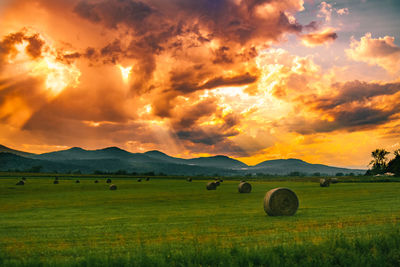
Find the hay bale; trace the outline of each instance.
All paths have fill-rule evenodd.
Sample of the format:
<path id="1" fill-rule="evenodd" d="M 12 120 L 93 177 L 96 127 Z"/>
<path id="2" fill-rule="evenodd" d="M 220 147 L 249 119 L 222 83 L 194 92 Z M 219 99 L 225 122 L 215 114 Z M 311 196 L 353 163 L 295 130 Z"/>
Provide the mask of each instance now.
<path id="1" fill-rule="evenodd" d="M 136 180 L 139 182 L 140 182 L 143 180 L 141 179 Z"/>
<path id="2" fill-rule="evenodd" d="M 192 182 L 192 177 L 191 179 L 190 177 L 186 179 L 188 182 Z"/>
<path id="3" fill-rule="evenodd" d="M 111 183 L 112 182 L 110 178 L 109 177 L 106 181 L 106 183 Z"/>
<path id="4" fill-rule="evenodd" d="M 328 179 L 320 179 L 320 187 L 329 187 L 330 185 L 330 180 Z"/>
<path id="5" fill-rule="evenodd" d="M 215 183 L 216 182 L 209 182 L 208 184 L 207 182 L 206 189 L 209 190 L 216 190 L 217 186 Z"/>
<path id="6" fill-rule="evenodd" d="M 99 183 L 99 181 L 97 180 L 95 180 L 94 183 Z"/>
<path id="7" fill-rule="evenodd" d="M 75 183 L 80 183 L 80 180 L 76 180 Z"/>
<path id="8" fill-rule="evenodd" d="M 149 181 L 151 179 L 148 177 L 147 176 L 146 181 Z"/>
<path id="9" fill-rule="evenodd" d="M 117 186 L 115 184 L 111 184 L 113 185 L 110 185 L 109 189 L 112 190 L 117 190 Z"/>
<path id="10" fill-rule="evenodd" d="M 16 185 L 23 185 L 26 183 L 22 180 L 21 180 L 17 182 Z"/>
<path id="11" fill-rule="evenodd" d="M 291 216 L 295 214 L 297 210 L 299 205 L 299 201 L 295 193 L 291 190 L 287 188 L 276 188 L 267 192 L 264 199 L 264 209 L 266 213 L 270 216 Z"/>
<path id="12" fill-rule="evenodd" d="M 252 187 L 250 183 L 246 182 L 243 182 L 239 184 L 238 189 L 239 193 L 250 193 L 252 189 Z"/>
<path id="13" fill-rule="evenodd" d="M 59 181 L 58 180 L 54 180 L 53 184 L 59 184 Z"/>
<path id="14" fill-rule="evenodd" d="M 334 184 L 339 183 L 339 182 L 338 178 L 331 178 L 330 181 L 333 185 Z"/>

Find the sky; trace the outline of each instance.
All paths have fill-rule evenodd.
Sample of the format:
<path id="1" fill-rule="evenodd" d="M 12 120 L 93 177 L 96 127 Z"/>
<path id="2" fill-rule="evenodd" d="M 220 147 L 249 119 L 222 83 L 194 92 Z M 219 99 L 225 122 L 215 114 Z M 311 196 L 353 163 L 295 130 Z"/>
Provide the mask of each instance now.
<path id="1" fill-rule="evenodd" d="M 347 167 L 366 168 L 371 159 L 371 151 L 381 147 L 392 152 L 400 147 L 400 0 L 341 0 L 333 1 L 289 0 L 53 0 L 2 0 L 0 4 L 0 144 L 16 149 L 36 153 L 41 153 L 78 146 L 89 150 L 115 146 L 134 152 L 159 150 L 172 156 L 187 158 L 223 154 L 253 165 L 266 160 L 285 158 L 298 158 L 308 162 Z"/>

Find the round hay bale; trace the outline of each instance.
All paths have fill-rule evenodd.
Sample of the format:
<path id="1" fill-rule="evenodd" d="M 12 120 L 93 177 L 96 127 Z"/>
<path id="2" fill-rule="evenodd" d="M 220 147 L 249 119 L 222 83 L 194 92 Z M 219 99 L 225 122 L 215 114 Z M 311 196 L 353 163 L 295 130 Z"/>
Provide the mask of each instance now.
<path id="1" fill-rule="evenodd" d="M 146 181 L 149 181 L 151 179 L 148 177 L 147 176 Z"/>
<path id="2" fill-rule="evenodd" d="M 328 179 L 320 179 L 320 187 L 329 187 L 330 185 L 330 180 Z"/>
<path id="3" fill-rule="evenodd" d="M 106 181 L 106 183 L 111 183 L 112 182 L 110 178 L 109 177 Z"/>
<path id="4" fill-rule="evenodd" d="M 76 180 L 75 183 L 80 183 L 80 180 Z"/>
<path id="5" fill-rule="evenodd" d="M 99 183 L 99 181 L 97 180 L 95 180 L 94 183 Z"/>
<path id="6" fill-rule="evenodd" d="M 291 190 L 287 188 L 276 188 L 267 192 L 264 199 L 264 209 L 266 213 L 270 216 L 291 216 L 295 214 L 297 210 L 299 205 L 299 201 L 295 193 Z"/>
<path id="7" fill-rule="evenodd" d="M 23 185 L 26 183 L 22 180 L 21 180 L 17 182 L 16 185 Z"/>
<path id="8" fill-rule="evenodd" d="M 186 179 L 188 182 L 192 182 L 192 178 L 188 178 Z"/>
<path id="9" fill-rule="evenodd" d="M 209 190 L 216 190 L 217 186 L 215 183 L 216 182 L 209 182 L 208 184 L 207 182 L 206 189 Z"/>
<path id="10" fill-rule="evenodd" d="M 58 180 L 54 180 L 53 184 L 59 184 L 59 181 Z"/>
<path id="11" fill-rule="evenodd" d="M 332 184 L 335 184 L 339 182 L 338 178 L 331 178 L 330 181 Z"/>
<path id="12" fill-rule="evenodd" d="M 243 182 L 239 184 L 238 189 L 239 193 L 250 193 L 252 189 L 252 187 L 250 183 L 246 182 Z"/>
<path id="13" fill-rule="evenodd" d="M 115 184 L 111 184 L 113 185 L 110 185 L 109 189 L 112 190 L 117 190 L 117 186 Z"/>

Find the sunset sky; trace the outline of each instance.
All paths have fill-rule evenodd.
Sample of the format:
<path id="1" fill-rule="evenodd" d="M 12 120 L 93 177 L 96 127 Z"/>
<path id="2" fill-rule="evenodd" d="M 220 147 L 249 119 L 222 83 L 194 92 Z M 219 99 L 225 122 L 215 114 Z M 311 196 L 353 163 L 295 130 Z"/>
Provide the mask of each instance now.
<path id="1" fill-rule="evenodd" d="M 93 0 L 1 0 L 0 5 L 0 144 L 19 150 L 40 153 L 78 146 L 89 150 L 117 146 L 132 152 L 159 150 L 170 155 L 184 158 L 223 154 L 253 165 L 265 160 L 283 158 L 298 158 L 309 162 L 348 167 L 367 168 L 372 150 L 382 148 L 392 151 L 400 147 L 400 0 L 344 0 L 328 1 L 286 0 Z"/>

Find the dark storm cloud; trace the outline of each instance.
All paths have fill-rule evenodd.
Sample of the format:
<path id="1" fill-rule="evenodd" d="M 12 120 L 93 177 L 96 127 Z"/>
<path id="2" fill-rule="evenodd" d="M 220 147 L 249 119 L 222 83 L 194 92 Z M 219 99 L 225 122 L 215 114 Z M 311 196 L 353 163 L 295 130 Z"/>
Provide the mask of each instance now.
<path id="1" fill-rule="evenodd" d="M 349 103 L 356 102 L 361 103 L 370 101 L 374 97 L 378 96 L 391 95 L 395 94 L 400 91 L 400 83 L 390 83 L 384 84 L 361 82 L 356 80 L 356 81 L 347 82 L 343 84 L 338 83 L 333 85 L 333 88 L 337 90 L 338 94 L 335 96 L 320 97 L 316 96 L 310 96 L 310 99 L 305 101 L 306 104 L 314 106 L 316 109 L 325 110 L 329 110 L 341 105 Z"/>
<path id="2" fill-rule="evenodd" d="M 362 129 L 373 129 L 392 121 L 399 119 L 400 107 L 397 102 L 400 100 L 400 83 L 389 83 L 385 84 L 371 83 L 356 81 L 352 81 L 341 84 L 338 83 L 333 85 L 331 89 L 335 89 L 339 92 L 334 96 L 321 96 L 315 95 L 301 96 L 296 100 L 302 103 L 297 108 L 303 107 L 317 113 L 324 117 L 328 116 L 330 120 L 320 119 L 311 119 L 304 117 L 294 115 L 294 117 L 286 120 L 288 127 L 292 130 L 304 134 L 309 134 L 317 132 L 330 132 L 338 130 L 350 131 L 354 131 Z"/>
<path id="3" fill-rule="evenodd" d="M 16 45 L 20 44 L 24 41 L 29 42 L 26 48 L 26 52 L 34 59 L 40 57 L 42 52 L 42 49 L 44 45 L 44 41 L 40 38 L 38 34 L 28 35 L 25 29 L 15 33 L 12 33 L 4 37 L 0 42 L 0 71 L 6 57 L 9 56 L 12 58 L 17 52 Z"/>

